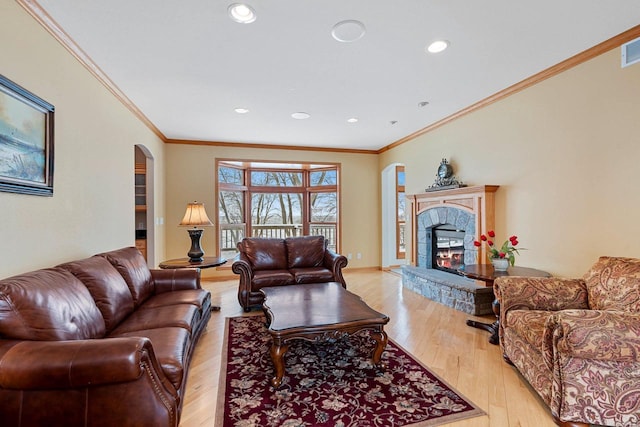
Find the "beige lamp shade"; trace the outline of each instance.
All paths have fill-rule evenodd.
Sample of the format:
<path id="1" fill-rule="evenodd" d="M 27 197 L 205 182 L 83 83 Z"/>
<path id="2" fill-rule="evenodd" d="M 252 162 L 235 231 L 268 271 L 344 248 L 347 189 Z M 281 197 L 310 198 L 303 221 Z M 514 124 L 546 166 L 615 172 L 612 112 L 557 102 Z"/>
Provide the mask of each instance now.
<path id="1" fill-rule="evenodd" d="M 196 227 L 209 226 L 213 226 L 213 224 L 208 217 L 204 207 L 203 203 L 194 202 L 188 204 L 185 214 L 183 218 L 179 224 L 181 226 L 189 226 Z"/>

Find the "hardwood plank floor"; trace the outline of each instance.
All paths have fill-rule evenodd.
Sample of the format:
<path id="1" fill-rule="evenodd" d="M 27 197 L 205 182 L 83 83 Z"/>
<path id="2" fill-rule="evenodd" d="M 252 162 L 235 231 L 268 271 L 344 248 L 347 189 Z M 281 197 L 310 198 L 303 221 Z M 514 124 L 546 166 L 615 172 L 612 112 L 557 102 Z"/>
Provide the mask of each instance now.
<path id="1" fill-rule="evenodd" d="M 385 329 L 391 339 L 408 351 L 458 391 L 484 410 L 487 415 L 446 425 L 460 427 L 555 427 L 548 409 L 514 368 L 503 362 L 500 347 L 488 344 L 488 332 L 466 326 L 466 320 L 470 318 L 488 322 L 494 321 L 491 316 L 474 317 L 434 302 L 402 287 L 401 278 L 395 273 L 370 270 L 351 272 L 347 269 L 344 273 L 349 290 L 359 295 L 373 308 L 388 315 L 391 320 Z M 189 373 L 180 427 L 213 426 L 216 406 L 225 318 L 246 315 L 236 301 L 237 279 L 217 282 L 203 281 L 203 286 L 211 291 L 214 303 L 221 303 L 221 312 L 213 312 L 210 322 L 195 351 Z"/>

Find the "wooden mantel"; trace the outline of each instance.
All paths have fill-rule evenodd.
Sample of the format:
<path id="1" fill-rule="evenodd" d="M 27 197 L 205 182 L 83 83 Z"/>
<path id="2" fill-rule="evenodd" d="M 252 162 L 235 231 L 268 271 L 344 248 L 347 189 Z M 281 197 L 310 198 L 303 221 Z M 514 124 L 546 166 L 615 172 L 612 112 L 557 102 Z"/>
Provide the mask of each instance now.
<path id="1" fill-rule="evenodd" d="M 406 196 L 408 207 L 407 212 L 411 212 L 410 231 L 411 249 L 406 251 L 411 254 L 410 264 L 415 266 L 417 255 L 416 241 L 417 237 L 417 216 L 427 210 L 439 207 L 450 207 L 460 209 L 475 214 L 477 235 L 476 240 L 481 235 L 495 228 L 495 193 L 499 187 L 494 185 L 481 185 L 468 187 L 432 191 Z M 482 264 L 487 262 L 486 244 L 479 247 L 478 262 Z"/>

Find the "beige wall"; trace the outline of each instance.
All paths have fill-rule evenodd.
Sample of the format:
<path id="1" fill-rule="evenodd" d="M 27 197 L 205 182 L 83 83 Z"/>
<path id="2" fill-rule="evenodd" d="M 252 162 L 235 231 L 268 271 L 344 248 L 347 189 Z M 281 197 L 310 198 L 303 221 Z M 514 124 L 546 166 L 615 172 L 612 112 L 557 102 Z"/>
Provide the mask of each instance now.
<path id="1" fill-rule="evenodd" d="M 469 184 L 497 184 L 497 232 L 502 236 L 518 234 L 524 250 L 517 264 L 545 269 L 560 275 L 581 275 L 601 254 L 640 257 L 639 224 L 640 200 L 637 196 L 640 125 L 640 64 L 621 70 L 617 49 L 517 94 L 424 135 L 378 156 L 307 151 L 178 145 L 164 144 L 113 96 L 50 35 L 15 2 L 1 2 L 0 7 L 0 37 L 11 42 L 0 44 L 0 73 L 56 106 L 54 197 L 43 197 L 0 193 L 0 277 L 134 244 L 133 145 L 144 144 L 155 158 L 155 219 L 165 223 L 156 227 L 156 263 L 164 259 L 184 256 L 190 244 L 184 229 L 176 227 L 189 200 L 203 201 L 212 213 L 215 191 L 214 158 L 327 162 L 340 162 L 342 170 L 342 252 L 355 254 L 349 267 L 380 266 L 380 172 L 393 161 L 406 164 L 408 193 L 420 192 L 432 183 L 441 157 L 449 158 L 459 178 Z M 216 253 L 213 230 L 206 230 L 202 246 L 210 254 Z M 360 261 L 354 257 L 359 251 L 364 255 Z"/>
<path id="2" fill-rule="evenodd" d="M 432 131 L 381 155 L 379 169 L 395 161 L 406 164 L 406 193 L 421 192 L 432 183 L 441 158 L 449 158 L 457 176 L 468 185 L 493 184 L 502 186 L 497 193 L 496 231 L 503 240 L 514 233 L 520 237 L 521 246 L 527 248 L 516 260 L 517 264 L 547 270 L 557 275 L 581 276 L 600 255 L 640 257 L 640 200 L 638 186 L 640 179 L 640 65 L 620 69 L 620 49 L 614 50 L 519 93 Z"/>
<path id="3" fill-rule="evenodd" d="M 55 106 L 55 156 L 53 197 L 41 197 L 0 192 L 0 278 L 113 249 L 134 244 L 134 197 L 133 182 L 134 144 L 143 144 L 154 154 L 156 168 L 156 213 L 162 217 L 164 207 L 163 186 L 163 156 L 164 144 L 110 93 L 42 27 L 14 1 L 2 1 L 0 5 L 0 56 L 0 73 Z M 164 254 L 162 228 L 160 231 L 158 254 Z"/>
<path id="4" fill-rule="evenodd" d="M 380 266 L 380 237 L 379 180 L 377 155 L 288 150 L 225 147 L 167 144 L 166 187 L 167 213 L 165 222 L 167 241 L 167 255 L 171 258 L 184 257 L 190 246 L 190 241 L 185 229 L 177 226 L 183 216 L 187 203 L 194 200 L 204 203 L 210 218 L 215 222 L 214 208 L 216 187 L 215 158 L 230 159 L 341 163 L 342 238 L 340 251 L 344 254 L 352 253 L 353 257 L 349 262 L 350 268 Z M 205 229 L 202 240 L 202 246 L 206 254 L 215 254 L 217 250 L 213 229 Z M 225 273 L 203 270 L 204 277 Z M 362 253 L 362 259 L 355 259 L 358 252 Z M 233 274 L 228 269 L 225 274 Z"/>

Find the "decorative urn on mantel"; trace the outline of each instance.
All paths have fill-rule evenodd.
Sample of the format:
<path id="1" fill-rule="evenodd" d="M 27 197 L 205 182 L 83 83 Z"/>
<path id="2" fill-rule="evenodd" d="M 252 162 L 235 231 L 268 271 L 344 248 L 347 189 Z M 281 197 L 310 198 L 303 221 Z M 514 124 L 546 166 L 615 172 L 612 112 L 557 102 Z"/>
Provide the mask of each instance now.
<path id="1" fill-rule="evenodd" d="M 437 191 L 441 190 L 457 188 L 466 186 L 454 176 L 453 168 L 446 158 L 443 158 L 438 168 L 435 181 L 432 185 L 425 189 L 425 192 Z"/>

